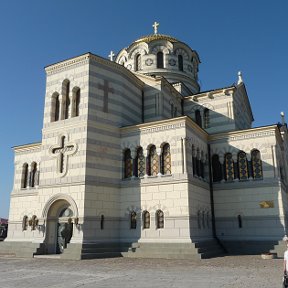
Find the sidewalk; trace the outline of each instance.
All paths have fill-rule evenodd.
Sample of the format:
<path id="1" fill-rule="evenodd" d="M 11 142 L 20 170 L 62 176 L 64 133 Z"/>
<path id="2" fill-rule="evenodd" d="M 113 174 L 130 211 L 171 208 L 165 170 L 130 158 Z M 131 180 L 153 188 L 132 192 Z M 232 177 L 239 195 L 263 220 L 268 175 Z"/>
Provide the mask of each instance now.
<path id="1" fill-rule="evenodd" d="M 147 259 L 141 259 L 119 258 L 73 261 L 69 261 L 57 259 L 25 259 L 5 257 L 0 257 L 0 288 L 26 288 L 31 287 L 36 288 L 40 287 L 69 288 L 79 287 L 84 288 L 121 287 L 125 288 L 156 287 L 173 287 L 177 288 L 186 287 L 205 288 L 209 287 L 218 288 L 230 287 L 237 288 L 252 288 L 263 287 L 271 288 L 282 287 L 281 282 L 283 267 L 283 259 L 264 260 L 259 256 L 228 256 L 211 259 L 195 261 L 183 260 Z"/>

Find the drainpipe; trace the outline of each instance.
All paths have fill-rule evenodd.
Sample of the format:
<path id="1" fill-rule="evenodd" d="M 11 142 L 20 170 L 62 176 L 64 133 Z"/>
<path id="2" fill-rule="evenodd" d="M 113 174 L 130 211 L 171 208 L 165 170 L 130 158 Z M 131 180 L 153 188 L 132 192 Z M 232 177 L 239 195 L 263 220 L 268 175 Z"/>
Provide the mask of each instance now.
<path id="1" fill-rule="evenodd" d="M 211 208 L 212 224 L 212 230 L 213 236 L 224 251 L 227 253 L 227 251 L 220 240 L 217 236 L 216 229 L 215 217 L 214 202 L 214 198 L 213 183 L 212 170 L 211 159 L 210 144 L 208 144 L 208 156 L 209 174 L 209 179 L 210 197 Z"/>

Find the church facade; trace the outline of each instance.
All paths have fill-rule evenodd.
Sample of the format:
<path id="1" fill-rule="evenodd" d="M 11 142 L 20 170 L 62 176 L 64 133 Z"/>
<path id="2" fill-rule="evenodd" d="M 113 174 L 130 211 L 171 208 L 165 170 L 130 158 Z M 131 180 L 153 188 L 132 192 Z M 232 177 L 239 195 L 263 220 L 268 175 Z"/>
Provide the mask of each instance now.
<path id="1" fill-rule="evenodd" d="M 256 242 L 258 248 L 271 247 L 286 234 L 288 205 L 287 200 L 287 178 L 288 152 L 287 127 L 283 118 L 281 124 L 252 128 L 253 116 L 246 89 L 240 73 L 236 84 L 222 88 L 201 92 L 198 80 L 199 54 L 187 45 L 173 37 L 161 34 L 156 29 L 154 34 L 140 38 L 108 60 L 89 53 L 45 67 L 47 77 L 42 136 L 42 142 L 14 147 L 15 155 L 15 174 L 10 206 L 8 237 L 0 246 L 17 255 L 31 257 L 36 254 L 59 254 L 64 258 L 76 259 L 111 256 L 118 254 L 134 257 L 191 257 L 201 253 L 201 244 L 209 243 L 213 251 L 218 246 L 232 252 L 235 247 L 241 247 L 244 253 L 254 250 Z"/>

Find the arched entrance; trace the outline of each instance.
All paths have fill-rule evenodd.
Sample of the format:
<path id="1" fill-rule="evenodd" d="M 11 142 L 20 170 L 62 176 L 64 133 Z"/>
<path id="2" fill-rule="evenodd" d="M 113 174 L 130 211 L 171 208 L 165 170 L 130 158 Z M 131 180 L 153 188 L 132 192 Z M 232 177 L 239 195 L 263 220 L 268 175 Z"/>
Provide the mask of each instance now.
<path id="1" fill-rule="evenodd" d="M 76 204 L 72 198 L 59 194 L 51 198 L 46 205 L 43 212 L 43 218 L 46 219 L 46 231 L 45 244 L 46 250 L 48 254 L 58 254 L 62 253 L 67 246 L 71 239 L 73 235 L 73 219 L 78 218 L 78 213 Z"/>

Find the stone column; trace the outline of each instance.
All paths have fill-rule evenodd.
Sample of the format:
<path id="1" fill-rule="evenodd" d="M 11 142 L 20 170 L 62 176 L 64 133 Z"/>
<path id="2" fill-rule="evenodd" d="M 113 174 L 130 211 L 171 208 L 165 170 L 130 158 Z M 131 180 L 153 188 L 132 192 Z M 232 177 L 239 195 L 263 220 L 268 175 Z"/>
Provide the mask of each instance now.
<path id="1" fill-rule="evenodd" d="M 144 178 L 147 178 L 148 176 L 147 170 L 148 168 L 148 151 L 149 153 L 148 149 L 144 149 L 146 150 L 143 149 L 143 154 L 145 159 L 145 173 Z"/>
<path id="2" fill-rule="evenodd" d="M 129 150 L 131 151 L 132 165 L 132 174 L 131 178 L 134 179 L 136 178 L 135 173 L 136 175 L 136 170 L 137 166 L 136 163 L 136 159 L 135 159 L 137 155 L 137 152 L 134 148 L 133 150 Z"/>
<path id="3" fill-rule="evenodd" d="M 187 152 L 186 143 L 187 139 L 185 138 L 181 138 L 181 146 L 182 150 L 181 148 L 182 158 L 182 172 L 183 174 L 187 174 Z"/>
<path id="4" fill-rule="evenodd" d="M 219 161 L 221 165 L 222 176 L 221 183 L 225 182 L 225 170 L 224 159 L 224 155 L 219 155 Z"/>
<path id="5" fill-rule="evenodd" d="M 161 166 L 161 164 L 162 160 L 161 162 L 162 158 L 161 160 L 162 156 L 162 148 L 160 147 L 158 148 L 156 148 L 156 152 L 158 156 L 158 175 L 156 176 L 162 176 L 161 169 L 162 164 Z"/>

